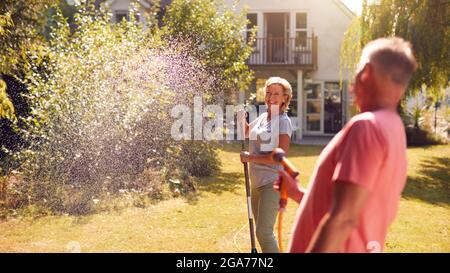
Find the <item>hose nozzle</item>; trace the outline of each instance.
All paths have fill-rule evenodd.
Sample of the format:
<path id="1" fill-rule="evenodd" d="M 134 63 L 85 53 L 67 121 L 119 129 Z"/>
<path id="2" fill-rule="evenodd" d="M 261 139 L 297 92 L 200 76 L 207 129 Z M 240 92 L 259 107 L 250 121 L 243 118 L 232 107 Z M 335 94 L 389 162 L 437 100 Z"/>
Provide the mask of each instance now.
<path id="1" fill-rule="evenodd" d="M 293 178 L 296 178 L 299 174 L 299 172 L 290 161 L 286 158 L 284 150 L 280 148 L 275 148 L 272 152 L 272 159 L 276 162 L 280 163 L 283 167 L 286 172 Z"/>

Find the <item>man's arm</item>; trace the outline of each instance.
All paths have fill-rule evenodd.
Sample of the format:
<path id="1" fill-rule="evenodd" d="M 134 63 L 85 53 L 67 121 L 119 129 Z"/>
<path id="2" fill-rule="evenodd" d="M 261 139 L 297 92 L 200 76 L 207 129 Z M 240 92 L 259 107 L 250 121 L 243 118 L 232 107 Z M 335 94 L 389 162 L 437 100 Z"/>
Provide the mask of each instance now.
<path id="1" fill-rule="evenodd" d="M 279 175 L 279 176 L 278 180 L 274 182 L 274 190 L 279 191 L 280 189 L 281 183 L 285 183 L 286 188 L 288 195 L 288 197 L 294 200 L 295 202 L 300 203 L 300 202 L 303 197 L 305 193 L 305 190 L 301 188 L 298 184 L 298 181 L 290 176 L 286 171 L 282 170 L 283 171 L 278 171 Z"/>
<path id="2" fill-rule="evenodd" d="M 313 236 L 309 246 L 306 252 L 339 252 L 354 228 L 358 225 L 359 217 L 369 195 L 369 190 L 363 187 L 350 182 L 342 181 L 336 181 L 334 187 L 333 204 L 330 212 L 323 217 Z"/>

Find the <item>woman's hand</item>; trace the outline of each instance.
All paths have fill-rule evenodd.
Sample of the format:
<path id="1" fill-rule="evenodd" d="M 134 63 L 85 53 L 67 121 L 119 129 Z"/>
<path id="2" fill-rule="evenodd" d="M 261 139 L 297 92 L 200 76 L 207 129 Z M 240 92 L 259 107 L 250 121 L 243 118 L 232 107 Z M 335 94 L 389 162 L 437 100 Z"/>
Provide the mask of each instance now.
<path id="1" fill-rule="evenodd" d="M 287 192 L 289 197 L 298 203 L 300 203 L 301 200 L 304 194 L 304 193 L 300 188 L 297 183 L 298 183 L 298 181 L 290 176 L 289 174 L 284 171 L 279 171 L 279 178 L 275 181 L 273 186 L 274 190 L 279 191 L 282 183 L 284 187 L 286 187 Z"/>
<path id="2" fill-rule="evenodd" d="M 240 158 L 242 163 L 249 162 L 250 160 L 250 156 L 249 152 L 245 151 L 242 151 L 240 155 Z"/>

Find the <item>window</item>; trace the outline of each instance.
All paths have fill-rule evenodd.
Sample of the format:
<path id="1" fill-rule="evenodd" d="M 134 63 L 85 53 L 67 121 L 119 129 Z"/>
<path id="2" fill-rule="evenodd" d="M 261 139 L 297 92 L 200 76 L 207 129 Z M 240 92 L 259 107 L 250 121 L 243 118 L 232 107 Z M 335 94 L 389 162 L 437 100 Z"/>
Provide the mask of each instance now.
<path id="1" fill-rule="evenodd" d="M 296 28 L 299 29 L 306 29 L 307 27 L 307 14 L 305 13 L 297 13 L 296 16 Z"/>
<path id="2" fill-rule="evenodd" d="M 316 131 L 316 132 L 320 131 L 320 115 L 308 115 L 306 118 L 306 122 L 307 126 L 306 130 L 309 131 Z"/>
<path id="3" fill-rule="evenodd" d="M 130 21 L 130 19 L 129 12 L 125 10 L 119 10 L 115 11 L 115 21 L 116 23 L 120 23 L 121 21 L 125 19 L 126 21 Z M 138 12 L 135 16 L 137 22 L 140 22 L 140 16 Z"/>
<path id="4" fill-rule="evenodd" d="M 324 89 L 324 94 L 325 100 L 329 100 L 333 102 L 334 103 L 341 103 L 341 92 L 339 84 L 339 82 L 325 82 Z"/>
<path id="5" fill-rule="evenodd" d="M 307 45 L 307 13 L 297 13 L 296 16 L 296 29 L 295 44 L 296 48 L 301 47 L 306 47 Z"/>
<path id="6" fill-rule="evenodd" d="M 128 21 L 129 19 L 128 11 L 122 10 L 119 10 L 115 11 L 115 21 L 116 23 L 120 23 L 124 19 Z"/>
<path id="7" fill-rule="evenodd" d="M 305 102 L 306 126 L 306 130 L 310 132 L 321 132 L 321 126 L 322 104 L 322 91 L 321 84 L 315 83 L 305 85 Z"/>
<path id="8" fill-rule="evenodd" d="M 308 99 L 321 99 L 321 94 L 320 85 L 316 84 L 315 85 L 309 84 L 305 87 L 307 98 Z"/>

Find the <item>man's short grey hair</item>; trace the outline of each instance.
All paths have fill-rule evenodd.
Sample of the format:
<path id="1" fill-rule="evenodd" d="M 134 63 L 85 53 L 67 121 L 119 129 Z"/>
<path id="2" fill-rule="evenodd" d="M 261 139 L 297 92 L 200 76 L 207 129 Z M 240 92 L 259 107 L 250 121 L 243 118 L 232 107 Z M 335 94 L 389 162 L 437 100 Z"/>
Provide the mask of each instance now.
<path id="1" fill-rule="evenodd" d="M 361 68 L 367 63 L 372 63 L 378 71 L 390 77 L 393 82 L 406 86 L 408 85 L 413 73 L 417 68 L 417 63 L 412 51 L 412 47 L 410 43 L 399 37 L 393 37 L 389 38 L 381 38 L 370 42 L 364 47 L 361 58 Z"/>

